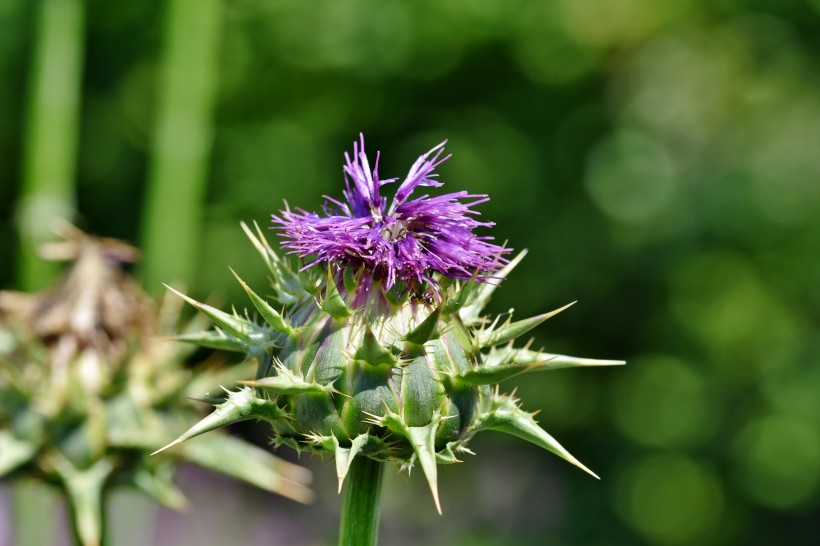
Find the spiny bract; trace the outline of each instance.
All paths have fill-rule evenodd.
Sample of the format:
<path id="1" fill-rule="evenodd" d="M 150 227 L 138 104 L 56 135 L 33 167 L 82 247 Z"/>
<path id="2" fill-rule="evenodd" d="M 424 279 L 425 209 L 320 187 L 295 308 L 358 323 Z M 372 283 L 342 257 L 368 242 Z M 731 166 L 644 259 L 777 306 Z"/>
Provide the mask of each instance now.
<path id="1" fill-rule="evenodd" d="M 461 193 L 404 201 L 417 185 L 441 185 L 430 181 L 438 156 L 422 155 L 399 188 L 389 209 L 378 188 L 395 180 L 379 181 L 376 166 L 371 173 L 362 142 L 346 165 L 346 204 L 327 198 L 326 217 L 302 211 L 273 217 L 286 240 L 284 247 L 304 258 L 314 258 L 297 272 L 272 249 L 259 227 L 242 226 L 268 267 L 275 304 L 255 292 L 238 277 L 261 320 L 221 311 L 179 294 L 215 322 L 217 329 L 179 338 L 202 346 L 241 352 L 259 363 L 256 380 L 247 381 L 211 414 L 170 445 L 242 419 L 260 419 L 271 423 L 274 443 L 334 454 L 340 489 L 354 457 L 362 456 L 381 461 L 394 461 L 408 469 L 418 461 L 427 479 L 438 510 L 437 465 L 456 462 L 474 433 L 488 429 L 509 433 L 541 446 L 595 476 L 538 425 L 513 396 L 501 394 L 495 384 L 525 372 L 578 366 L 615 365 L 623 362 L 582 359 L 513 347 L 514 340 L 565 308 L 520 321 L 485 318 L 481 314 L 497 286 L 524 257 L 525 251 L 510 261 L 500 257 L 508 251 L 472 234 L 472 228 L 492 224 L 465 221 L 471 206 L 487 197 Z M 462 198 L 479 198 L 471 204 L 460 203 Z"/>
<path id="2" fill-rule="evenodd" d="M 0 292 L 0 478 L 31 477 L 60 487 L 68 498 L 77 540 L 85 546 L 97 546 L 104 540 L 103 500 L 112 486 L 133 486 L 175 510 L 186 506 L 186 499 L 172 482 L 177 460 L 188 461 L 301 501 L 309 501 L 312 492 L 304 485 L 311 475 L 307 470 L 282 460 L 260 448 L 225 434 L 214 434 L 168 456 L 151 458 L 146 456 L 178 435 L 197 414 L 184 397 L 199 397 L 224 382 L 235 380 L 241 369 L 187 372 L 184 362 L 185 352 L 178 345 L 155 337 L 162 332 L 173 333 L 180 305 L 155 307 L 144 292 L 119 266 L 137 259 L 137 250 L 121 242 L 90 237 L 69 226 L 63 227 L 67 240 L 47 246 L 49 256 L 74 262 L 56 286 L 34 294 Z"/>

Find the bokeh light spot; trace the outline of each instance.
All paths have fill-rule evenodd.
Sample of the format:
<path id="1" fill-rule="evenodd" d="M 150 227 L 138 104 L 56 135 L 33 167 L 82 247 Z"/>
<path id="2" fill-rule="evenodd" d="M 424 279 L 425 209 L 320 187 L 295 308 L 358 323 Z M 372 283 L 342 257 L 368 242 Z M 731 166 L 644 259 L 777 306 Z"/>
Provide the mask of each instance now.
<path id="1" fill-rule="evenodd" d="M 647 356 L 632 360 L 616 379 L 614 418 L 617 425 L 625 434 L 644 445 L 654 447 L 688 447 L 710 437 L 719 422 L 716 405 L 709 397 L 703 379 L 692 367 L 674 357 L 662 356 Z"/>
<path id="2" fill-rule="evenodd" d="M 801 335 L 798 323 L 788 310 L 761 280 L 746 258 L 733 252 L 721 251 L 701 254 L 682 265 L 674 274 L 672 286 L 671 312 L 683 328 L 692 333 L 719 357 L 738 367 L 738 372 L 745 373 L 774 368 L 793 357 Z"/>
<path id="3" fill-rule="evenodd" d="M 587 191 L 595 204 L 606 214 L 616 220 L 628 223 L 645 224 L 657 217 L 671 203 L 675 188 L 675 178 L 672 160 L 662 145 L 647 135 L 637 131 L 625 130 L 609 137 L 599 144 L 589 157 L 585 179 Z"/>
<path id="4" fill-rule="evenodd" d="M 792 365 L 769 375 L 761 384 L 763 392 L 772 407 L 784 413 L 805 421 L 814 423 L 820 429 L 820 396 L 818 396 L 818 386 L 820 386 L 820 366 L 806 366 L 804 359 L 796 359 Z M 816 347 L 808 350 L 819 351 Z M 807 359 L 813 358 L 809 355 Z M 814 352 L 809 354 L 819 354 Z"/>
<path id="5" fill-rule="evenodd" d="M 738 463 L 737 474 L 741 486 L 759 503 L 774 509 L 787 509 L 800 504 L 816 493 L 820 479 L 820 433 L 816 426 L 784 415 L 770 415 L 751 422 L 742 430 L 735 443 L 735 450 Z"/>
<path id="6" fill-rule="evenodd" d="M 567 26 L 578 40 L 603 48 L 618 44 L 630 43 L 639 40 L 649 34 L 666 19 L 675 17 L 687 2 L 658 2 L 651 0 L 559 0 L 561 17 L 566 21 Z"/>
<path id="7" fill-rule="evenodd" d="M 513 50 L 514 58 L 524 75 L 536 82 L 553 85 L 571 83 L 588 75 L 595 69 L 600 57 L 599 52 L 576 41 L 560 23 L 555 7 L 550 3 L 534 3 L 531 9 L 523 10 Z"/>
<path id="8" fill-rule="evenodd" d="M 623 519 L 647 541 L 653 544 L 697 544 L 714 532 L 723 512 L 723 495 L 718 480 L 709 468 L 683 455 L 670 453 L 649 455 L 635 462 L 621 477 L 616 498 L 616 508 Z"/>

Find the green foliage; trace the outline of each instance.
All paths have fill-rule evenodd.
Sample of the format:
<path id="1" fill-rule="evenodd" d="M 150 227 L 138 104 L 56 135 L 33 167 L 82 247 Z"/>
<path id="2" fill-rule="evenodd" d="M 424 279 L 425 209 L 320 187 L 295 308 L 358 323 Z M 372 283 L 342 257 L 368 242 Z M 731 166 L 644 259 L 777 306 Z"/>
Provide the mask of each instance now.
<path id="1" fill-rule="evenodd" d="M 4 341 L 0 350 L 0 478 L 29 478 L 56 485 L 65 493 L 71 512 L 77 545 L 97 546 L 105 541 L 104 500 L 115 485 L 128 485 L 139 489 L 170 508 L 181 509 L 188 503 L 172 482 L 174 468 L 180 460 L 194 463 L 304 502 L 312 497 L 305 484 L 309 471 L 280 460 L 255 445 L 222 434 L 212 435 L 203 441 L 190 443 L 170 456 L 149 457 L 150 453 L 174 438 L 197 413 L 182 397 L 186 394 L 203 395 L 197 388 L 217 389 L 219 380 L 235 381 L 234 373 L 198 371 L 192 376 L 184 367 L 185 352 L 169 341 L 158 341 L 156 335 L 175 330 L 179 308 L 167 306 L 157 309 L 133 280 L 122 273 L 121 264 L 135 260 L 136 250 L 118 241 L 94 239 L 71 229 L 65 242 L 47 248 L 53 256 L 71 260 L 71 267 L 56 286 L 35 294 L 0 292 L 0 336 Z"/>

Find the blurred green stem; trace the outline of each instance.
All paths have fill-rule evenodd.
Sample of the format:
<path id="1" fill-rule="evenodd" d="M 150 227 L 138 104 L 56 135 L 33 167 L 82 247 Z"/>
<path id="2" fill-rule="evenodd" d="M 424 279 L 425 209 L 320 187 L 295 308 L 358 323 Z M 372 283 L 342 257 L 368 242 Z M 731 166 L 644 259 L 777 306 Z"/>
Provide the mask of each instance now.
<path id="1" fill-rule="evenodd" d="M 12 520 L 14 524 L 13 540 L 15 544 L 31 546 L 44 546 L 54 542 L 55 528 L 53 515 L 56 511 L 58 498 L 54 490 L 38 481 L 27 479 L 23 479 L 16 482 L 12 491 Z"/>
<path id="2" fill-rule="evenodd" d="M 354 459 L 349 470 L 345 489 L 339 538 L 339 546 L 375 546 L 377 542 L 383 469 L 384 464 L 366 457 L 361 456 Z"/>
<path id="3" fill-rule="evenodd" d="M 20 250 L 18 276 L 18 287 L 23 290 L 39 289 L 48 284 L 56 272 L 54 264 L 44 262 L 37 257 L 37 246 L 52 236 L 51 230 L 56 219 L 70 219 L 73 214 L 75 197 L 74 191 L 80 94 L 84 38 L 83 0 L 40 0 L 37 18 L 33 59 L 29 85 L 23 167 L 23 184 L 18 210 L 18 227 L 20 235 Z"/>
<path id="4" fill-rule="evenodd" d="M 101 459 L 90 468 L 86 470 L 78 470 L 71 468 L 69 474 L 63 477 L 67 493 L 69 507 L 71 511 L 71 519 L 75 546 L 102 546 L 107 543 L 106 537 L 104 509 L 103 503 L 105 484 L 113 468 L 108 459 Z"/>
<path id="5" fill-rule="evenodd" d="M 216 76 L 220 13 L 220 0 L 172 0 L 167 4 L 166 41 L 160 76 L 159 103 L 153 145 L 148 191 L 144 210 L 142 244 L 145 254 L 143 261 L 145 285 L 150 292 L 158 291 L 160 282 L 184 281 L 190 283 L 196 270 L 201 229 L 200 224 L 207 183 L 207 169 L 212 140 L 212 115 L 217 85 Z"/>

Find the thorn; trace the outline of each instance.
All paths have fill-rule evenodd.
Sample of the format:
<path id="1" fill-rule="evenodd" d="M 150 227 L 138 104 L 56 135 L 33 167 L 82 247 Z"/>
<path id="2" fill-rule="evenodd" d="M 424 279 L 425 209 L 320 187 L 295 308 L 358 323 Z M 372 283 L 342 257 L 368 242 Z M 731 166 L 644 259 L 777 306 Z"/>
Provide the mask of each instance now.
<path id="1" fill-rule="evenodd" d="M 181 437 L 175 440 L 169 444 L 155 451 L 148 456 L 153 456 L 164 451 L 182 443 L 185 440 Z"/>
<path id="2" fill-rule="evenodd" d="M 403 433 L 410 441 L 424 473 L 431 491 L 438 513 L 442 515 L 437 483 L 437 468 L 435 448 L 435 433 L 441 420 L 440 415 L 435 413 L 432 421 L 428 425 L 421 427 L 408 427 L 404 425 Z"/>
<path id="3" fill-rule="evenodd" d="M 404 339 L 409 342 L 418 345 L 423 345 L 429 340 L 438 337 L 440 333 L 437 328 L 439 318 L 443 307 L 440 304 L 435 310 L 412 330 L 405 335 Z"/>
<path id="4" fill-rule="evenodd" d="M 443 515 L 440 503 L 437 484 L 434 483 L 430 485 L 432 494 L 437 511 L 439 515 Z"/>
<path id="5" fill-rule="evenodd" d="M 232 273 L 245 291 L 253 304 L 262 317 L 270 326 L 279 331 L 288 335 L 292 335 L 295 331 L 288 323 L 286 319 L 261 297 L 254 292 L 238 275 L 232 268 L 228 268 Z"/>
<path id="6" fill-rule="evenodd" d="M 544 314 L 514 322 L 507 321 L 505 324 L 496 330 L 494 329 L 495 323 L 493 324 L 493 328 L 479 338 L 479 345 L 483 348 L 499 345 L 515 339 L 529 331 L 543 322 L 568 308 L 577 302 L 573 302 L 560 308 Z"/>
<path id="7" fill-rule="evenodd" d="M 247 339 L 247 333 L 242 320 L 235 316 L 198 301 L 176 290 L 167 284 L 162 284 L 169 290 L 197 309 L 228 333 L 242 339 Z"/>

